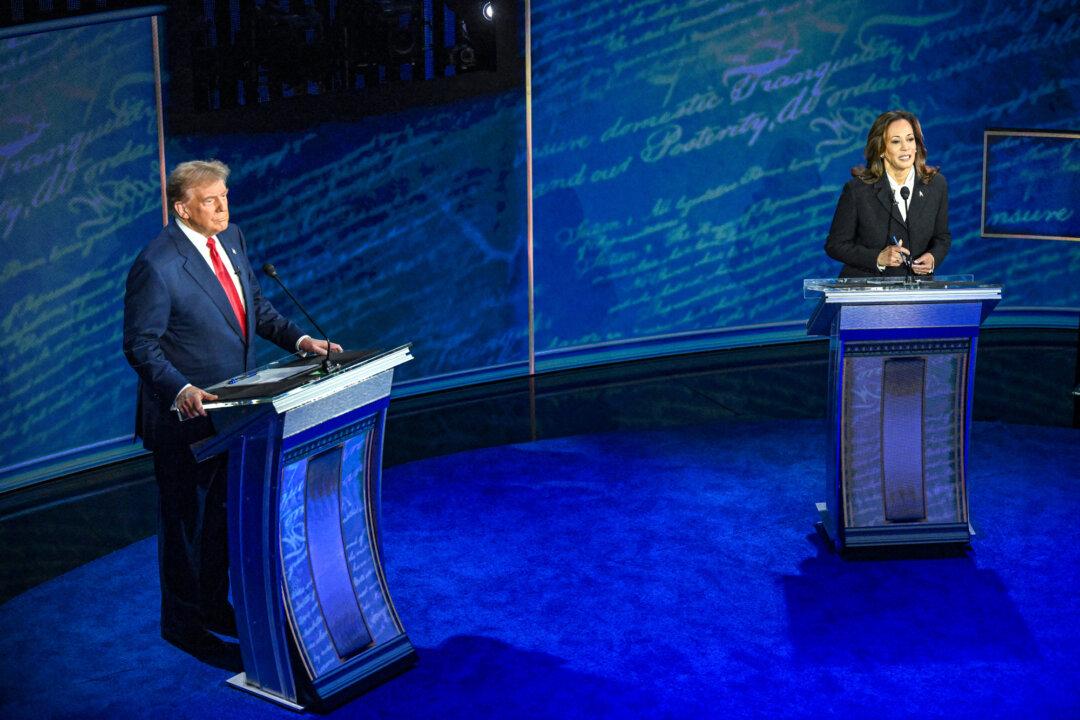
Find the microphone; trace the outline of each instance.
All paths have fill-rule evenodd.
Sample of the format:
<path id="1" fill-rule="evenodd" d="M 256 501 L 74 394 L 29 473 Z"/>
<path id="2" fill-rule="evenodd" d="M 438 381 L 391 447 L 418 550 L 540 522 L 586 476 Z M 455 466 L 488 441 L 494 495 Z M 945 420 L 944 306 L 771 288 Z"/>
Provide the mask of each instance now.
<path id="1" fill-rule="evenodd" d="M 326 346 L 327 354 L 322 363 L 322 369 L 328 374 L 338 369 L 341 365 L 331 362 L 331 357 L 330 342 L 328 336 L 316 322 L 299 301 L 289 290 L 280 278 L 273 264 L 267 263 L 262 266 L 263 272 L 277 282 L 292 301 L 302 312 L 308 320 L 323 337 L 326 342 Z"/>
<path id="2" fill-rule="evenodd" d="M 903 214 L 904 222 L 903 224 L 907 232 L 910 239 L 910 231 L 907 219 L 909 209 L 909 205 L 908 203 L 910 195 L 910 191 L 906 185 L 900 188 L 900 194 L 904 202 L 904 216 Z"/>
<path id="3" fill-rule="evenodd" d="M 910 253 L 901 255 L 903 264 L 907 270 L 907 279 L 913 276 L 912 260 Z M 903 243 L 894 235 L 890 235 L 888 241 L 889 244 L 899 247 Z M 905 220 L 902 224 L 902 228 L 906 231 L 906 235 L 910 240 L 910 231 Z M 892 204 L 896 209 L 898 215 L 899 213 L 899 206 L 893 194 L 892 200 Z M 887 232 L 891 232 L 891 224 L 893 220 L 893 215 L 891 211 L 889 213 L 889 229 Z M 901 190 L 906 192 L 906 186 Z"/>
<path id="4" fill-rule="evenodd" d="M 904 222 L 903 224 L 910 242 L 911 234 L 908 219 L 910 191 L 906 185 L 900 188 L 900 194 L 904 202 Z M 909 255 L 905 264 L 906 264 L 912 275 L 914 275 L 913 264 L 913 258 Z"/>

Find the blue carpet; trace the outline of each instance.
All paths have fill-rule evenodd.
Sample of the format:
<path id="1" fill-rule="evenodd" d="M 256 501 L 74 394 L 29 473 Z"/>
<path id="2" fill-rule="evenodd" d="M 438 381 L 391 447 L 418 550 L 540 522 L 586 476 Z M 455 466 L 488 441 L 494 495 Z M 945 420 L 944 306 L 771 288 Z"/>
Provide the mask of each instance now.
<path id="1" fill-rule="evenodd" d="M 1070 429 L 976 424 L 969 475 L 972 516 L 978 535 L 966 554 L 839 559 L 813 533 L 813 503 L 823 496 L 823 428 L 820 422 L 787 421 L 592 435 L 481 450 L 395 467 L 384 474 L 383 537 L 391 591 L 420 659 L 419 666 L 329 715 L 335 718 L 543 718 L 665 717 L 1080 718 L 1080 548 L 1076 542 L 1080 503 L 1080 432 Z M 0 605 L 0 718 L 295 718 L 293 714 L 223 685 L 226 673 L 194 660 L 158 639 L 155 549 L 151 538 L 76 570 Z"/>

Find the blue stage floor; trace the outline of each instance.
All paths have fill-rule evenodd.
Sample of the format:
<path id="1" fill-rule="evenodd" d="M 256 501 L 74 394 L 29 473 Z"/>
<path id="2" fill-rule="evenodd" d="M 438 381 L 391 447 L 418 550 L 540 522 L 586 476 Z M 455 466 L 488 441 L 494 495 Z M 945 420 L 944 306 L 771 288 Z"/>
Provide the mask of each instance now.
<path id="1" fill-rule="evenodd" d="M 820 420 L 765 423 L 717 423 L 677 429 L 588 435 L 473 451 L 393 467 L 384 474 L 383 537 L 391 592 L 420 658 L 419 666 L 334 712 L 330 717 L 383 718 L 811 718 L 1077 718 L 1080 706 L 1080 430 L 976 423 L 969 472 L 971 514 L 978 534 L 966 555 L 843 560 L 829 551 L 813 530 L 815 501 L 823 499 L 824 428 Z M 0 718 L 295 718 L 296 714 L 224 686 L 225 672 L 202 664 L 158 639 L 155 541 L 149 538 L 37 587 L 0 606 Z"/>

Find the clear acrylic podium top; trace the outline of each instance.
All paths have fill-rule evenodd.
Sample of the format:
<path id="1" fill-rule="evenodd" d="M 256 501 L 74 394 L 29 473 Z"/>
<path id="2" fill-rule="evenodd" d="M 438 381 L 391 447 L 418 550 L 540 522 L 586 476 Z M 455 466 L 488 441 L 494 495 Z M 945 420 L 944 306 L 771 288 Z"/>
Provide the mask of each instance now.
<path id="1" fill-rule="evenodd" d="M 975 282 L 971 275 L 936 277 L 932 279 L 893 277 L 807 279 L 803 281 L 804 298 L 818 300 L 807 322 L 807 333 L 811 335 L 831 336 L 834 321 L 844 306 L 895 306 L 940 303 L 978 303 L 983 321 L 1002 298 L 1002 285 Z"/>
<path id="2" fill-rule="evenodd" d="M 203 403 L 203 407 L 212 412 L 216 435 L 193 445 L 192 450 L 199 461 L 228 450 L 238 429 L 273 414 L 284 419 L 282 437 L 290 437 L 328 419 L 388 396 L 391 390 L 393 368 L 412 359 L 410 343 L 390 350 L 363 350 L 333 354 L 333 361 L 340 366 L 328 373 L 323 369 L 321 356 L 294 354 L 205 389 L 219 397 L 215 401 Z"/>
<path id="3" fill-rule="evenodd" d="M 914 301 L 939 301 L 1001 299 L 1001 285 L 975 282 L 972 275 L 937 276 L 931 279 L 894 277 L 848 278 L 808 279 L 803 280 L 804 299 L 820 299 L 826 303 L 858 304 L 863 303 L 897 303 Z"/>
<path id="4" fill-rule="evenodd" d="M 204 408 L 211 410 L 267 404 L 273 404 L 278 413 L 333 393 L 345 387 L 356 384 L 412 359 L 410 343 L 393 349 L 359 350 L 333 354 L 332 361 L 339 366 L 328 374 L 322 367 L 322 355 L 291 354 L 256 369 L 209 387 L 205 390 L 218 396 L 218 400 L 202 404 Z"/>

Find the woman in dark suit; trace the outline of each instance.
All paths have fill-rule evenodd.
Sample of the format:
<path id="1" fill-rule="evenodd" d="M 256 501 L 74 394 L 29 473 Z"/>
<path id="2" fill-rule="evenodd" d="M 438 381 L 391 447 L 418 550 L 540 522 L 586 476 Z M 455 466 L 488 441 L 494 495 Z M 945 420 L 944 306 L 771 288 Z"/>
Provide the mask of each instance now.
<path id="1" fill-rule="evenodd" d="M 948 222 L 948 191 L 945 179 L 936 168 L 926 165 L 927 153 L 919 121 L 912 113 L 897 110 L 884 113 L 875 120 L 868 134 L 864 153 L 867 164 L 852 169 L 853 178 L 843 188 L 825 245 L 826 254 L 844 264 L 840 277 L 904 276 L 910 272 L 922 276 L 931 275 L 944 259 L 952 242 Z"/>

